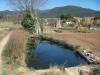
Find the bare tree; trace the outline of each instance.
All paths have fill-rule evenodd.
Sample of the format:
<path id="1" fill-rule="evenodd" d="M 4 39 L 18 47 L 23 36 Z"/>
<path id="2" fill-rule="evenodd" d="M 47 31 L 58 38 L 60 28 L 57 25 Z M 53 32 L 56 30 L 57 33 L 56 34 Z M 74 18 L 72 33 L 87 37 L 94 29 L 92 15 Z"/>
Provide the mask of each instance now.
<path id="1" fill-rule="evenodd" d="M 8 0 L 10 4 L 12 4 L 14 8 L 15 9 L 23 12 L 24 10 L 24 13 L 28 13 L 27 12 L 31 14 L 32 18 L 36 20 L 36 27 L 35 25 L 36 29 L 35 27 L 37 33 L 39 33 L 37 34 L 41 33 L 41 27 L 40 29 L 39 19 L 38 12 L 39 8 L 45 4 L 46 1 L 47 3 L 47 0 Z"/>

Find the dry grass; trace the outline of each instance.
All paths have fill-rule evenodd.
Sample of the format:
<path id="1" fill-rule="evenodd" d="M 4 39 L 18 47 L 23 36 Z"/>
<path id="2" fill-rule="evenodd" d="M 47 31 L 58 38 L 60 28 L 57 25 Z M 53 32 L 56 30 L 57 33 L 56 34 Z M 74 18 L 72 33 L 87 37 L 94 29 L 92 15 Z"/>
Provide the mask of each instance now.
<path id="1" fill-rule="evenodd" d="M 31 68 L 31 70 L 24 67 L 20 67 L 18 70 L 17 74 L 20 75 L 68 75 L 67 71 L 64 70 L 59 68 L 58 66 L 53 66 L 55 67 L 50 67 L 49 69 L 41 70 L 43 69 L 39 70 L 32 70 Z"/>
<path id="2" fill-rule="evenodd" d="M 11 36 L 6 46 L 4 51 L 3 52 L 2 56 L 3 60 L 3 75 L 16 75 L 16 69 L 15 71 L 16 67 L 17 67 L 21 65 L 23 65 L 24 67 L 25 63 L 24 60 L 25 62 L 25 51 L 27 50 L 25 50 L 27 39 L 27 32 L 26 32 L 23 30 L 17 29 L 13 31 Z"/>
<path id="3" fill-rule="evenodd" d="M 51 67 L 48 72 L 43 73 L 42 75 L 68 75 L 68 74 L 65 70 L 61 69 L 60 70 L 58 66 L 53 66 L 55 67 Z"/>
<path id="4" fill-rule="evenodd" d="M 4 30 L 3 30 L 1 31 L 0 32 L 0 40 L 2 40 L 2 38 L 9 32 Z"/>
<path id="5" fill-rule="evenodd" d="M 8 40 L 8 44 L 7 44 L 5 49 L 3 53 L 3 56 L 7 58 L 5 59 L 9 58 L 8 59 L 8 61 L 7 60 L 4 61 L 7 61 L 7 63 L 16 63 L 14 62 L 19 63 L 22 61 L 23 57 L 23 56 L 25 53 L 25 46 L 27 39 L 26 41 L 26 36 L 24 31 L 19 29 L 17 29 L 14 31 L 13 32 L 11 36 L 9 42 Z"/>
<path id="6" fill-rule="evenodd" d="M 18 69 L 19 71 L 18 75 L 93 75 L 92 70 L 89 66 L 85 66 L 81 67 L 83 66 L 78 67 L 68 68 L 60 68 L 57 66 L 53 66 L 55 67 L 50 67 L 49 69 L 41 70 L 28 70 L 27 68 L 21 67 Z"/>
<path id="7" fill-rule="evenodd" d="M 12 22 L 0 22 L 0 40 L 11 30 L 13 26 L 14 26 Z"/>
<path id="8" fill-rule="evenodd" d="M 11 22 L 0 22 L 0 28 L 9 28 L 14 26 L 15 25 Z"/>

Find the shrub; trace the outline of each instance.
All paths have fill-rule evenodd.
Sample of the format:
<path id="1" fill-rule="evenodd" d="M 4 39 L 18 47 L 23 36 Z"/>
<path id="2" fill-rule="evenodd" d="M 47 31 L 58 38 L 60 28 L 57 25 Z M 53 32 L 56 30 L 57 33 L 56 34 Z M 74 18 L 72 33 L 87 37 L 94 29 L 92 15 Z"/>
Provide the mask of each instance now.
<path id="1" fill-rule="evenodd" d="M 78 31 L 82 33 L 86 33 L 87 32 L 87 28 L 85 27 L 78 27 Z"/>
<path id="2" fill-rule="evenodd" d="M 37 63 L 33 62 L 37 59 L 34 58 L 35 56 L 34 52 L 35 54 L 35 49 L 34 51 L 36 44 L 35 39 L 33 38 L 29 38 L 26 46 L 27 46 L 27 50 L 26 57 L 25 61 L 27 65 L 27 67 L 32 68 L 36 68 L 36 65 L 35 64 Z"/>
<path id="3" fill-rule="evenodd" d="M 97 68 L 93 70 L 94 75 L 100 75 L 100 68 Z"/>
<path id="4" fill-rule="evenodd" d="M 53 31 L 56 31 L 54 32 L 62 33 L 62 30 L 58 29 Z"/>
<path id="5" fill-rule="evenodd" d="M 30 14 L 27 14 L 23 20 L 22 23 L 21 23 L 24 28 L 28 31 L 32 33 L 35 32 L 35 20 L 33 20 Z"/>

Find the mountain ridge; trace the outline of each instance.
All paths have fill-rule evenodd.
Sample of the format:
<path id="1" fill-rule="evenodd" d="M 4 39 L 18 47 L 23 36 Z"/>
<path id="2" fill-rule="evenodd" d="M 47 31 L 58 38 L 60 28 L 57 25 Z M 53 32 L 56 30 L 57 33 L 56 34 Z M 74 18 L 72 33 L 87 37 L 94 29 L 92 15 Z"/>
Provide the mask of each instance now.
<path id="1" fill-rule="evenodd" d="M 57 7 L 52 9 L 44 10 L 43 9 L 41 13 L 40 11 L 40 17 L 58 17 L 62 15 L 63 14 L 71 14 L 73 16 L 78 16 L 76 17 L 80 16 L 79 17 L 94 16 L 100 16 L 100 11 L 93 10 L 88 8 L 78 7 L 80 6 L 73 6 L 71 5 L 69 6 Z"/>
<path id="2" fill-rule="evenodd" d="M 39 14 L 38 12 L 39 16 L 39 17 L 46 18 L 54 18 L 59 17 L 64 14 L 69 14 L 75 17 L 88 17 L 89 15 L 89 17 L 93 16 L 91 17 L 100 16 L 100 11 L 92 10 L 94 9 L 85 8 L 78 6 L 68 5 L 70 6 L 56 7 L 52 9 L 43 10 L 39 10 Z M 6 15 L 10 15 L 8 14 L 12 15 L 13 13 L 13 15 L 17 13 L 18 13 L 18 11 L 14 11 L 6 10 L 4 11 L 0 11 L 0 14 Z"/>

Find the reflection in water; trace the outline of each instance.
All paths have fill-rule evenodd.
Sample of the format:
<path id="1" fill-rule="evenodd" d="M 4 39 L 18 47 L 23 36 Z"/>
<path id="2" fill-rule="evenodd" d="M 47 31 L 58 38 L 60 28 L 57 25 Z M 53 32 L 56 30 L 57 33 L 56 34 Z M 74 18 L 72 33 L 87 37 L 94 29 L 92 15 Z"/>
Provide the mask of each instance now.
<path id="1" fill-rule="evenodd" d="M 87 62 L 79 55 L 74 53 L 72 50 L 59 47 L 57 44 L 53 44 L 52 42 L 52 44 L 48 42 L 41 41 L 41 43 L 38 39 L 37 42 L 35 38 L 35 40 L 33 39 L 32 38 L 28 44 L 28 50 L 27 54 L 26 61 L 27 66 L 32 68 L 39 69 L 49 68 L 52 64 L 53 67 L 53 65 L 57 65 L 66 67 L 70 67 L 82 64 L 86 64 Z"/>

